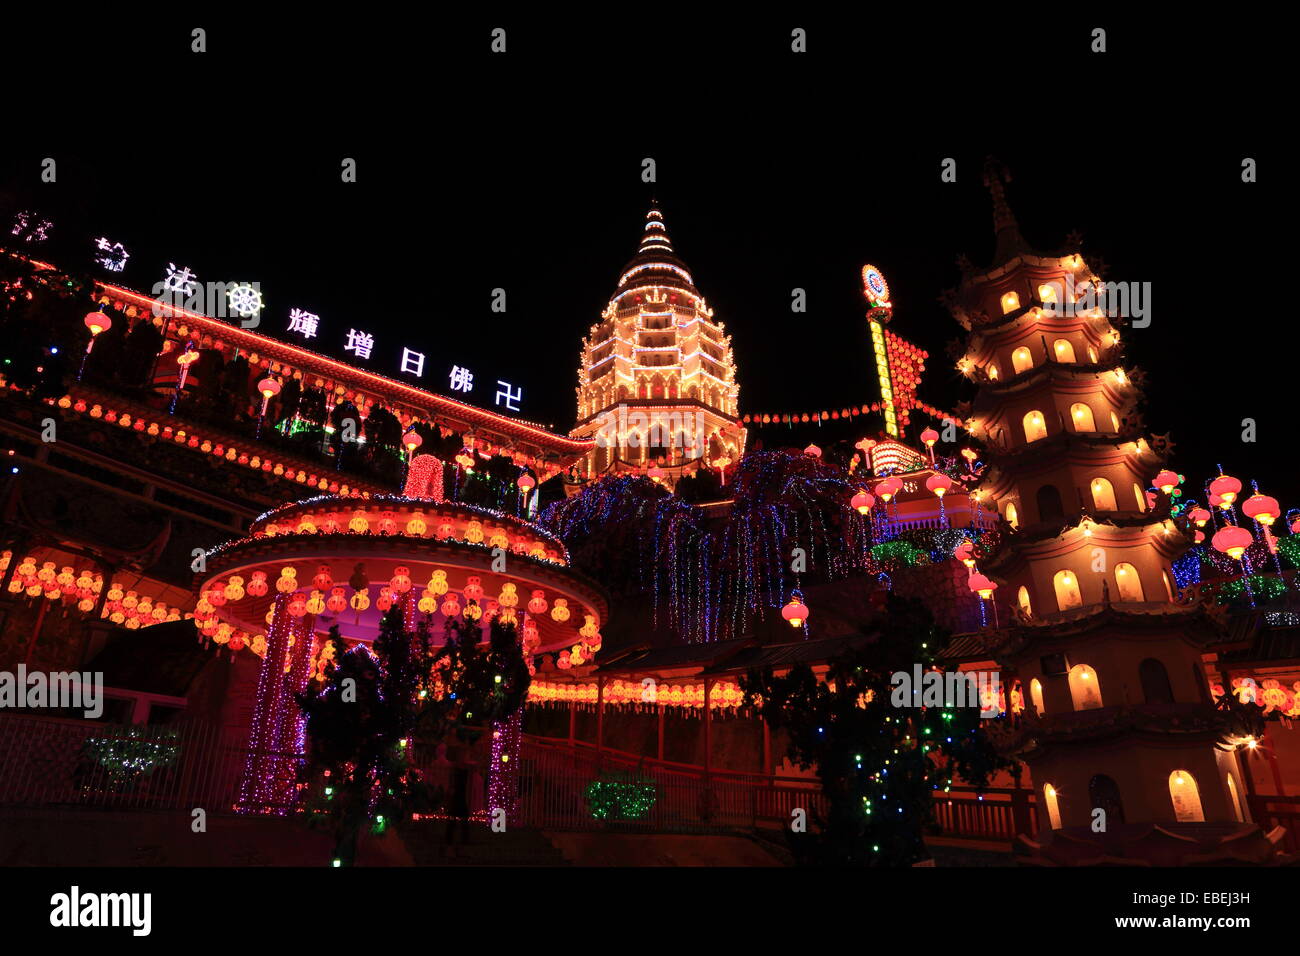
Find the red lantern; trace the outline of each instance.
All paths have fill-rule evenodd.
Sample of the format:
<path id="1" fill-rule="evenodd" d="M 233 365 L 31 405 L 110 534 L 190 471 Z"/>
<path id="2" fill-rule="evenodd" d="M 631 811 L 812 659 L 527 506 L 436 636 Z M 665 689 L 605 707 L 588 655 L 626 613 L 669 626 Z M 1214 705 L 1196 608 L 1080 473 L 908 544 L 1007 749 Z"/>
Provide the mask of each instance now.
<path id="1" fill-rule="evenodd" d="M 1240 560 L 1246 549 L 1252 544 L 1254 539 L 1250 532 L 1243 528 L 1235 526 L 1226 526 L 1215 533 L 1211 543 L 1215 549 L 1230 556 L 1234 559 Z"/>
<path id="2" fill-rule="evenodd" d="M 479 576 L 468 576 L 467 583 L 463 589 L 463 593 L 467 600 L 481 601 L 484 596 L 485 591 L 481 584 L 481 580 Z"/>
<path id="3" fill-rule="evenodd" d="M 348 603 L 343 587 L 335 587 L 330 591 L 330 596 L 326 602 L 327 609 L 337 614 L 341 612 L 346 608 Z"/>
<path id="4" fill-rule="evenodd" d="M 1217 495 L 1226 505 L 1230 505 L 1236 498 L 1242 487 L 1240 481 L 1227 475 L 1221 475 L 1210 484 L 1209 489 L 1211 493 Z"/>
<path id="5" fill-rule="evenodd" d="M 946 475 L 941 473 L 935 473 L 926 480 L 926 488 L 940 498 L 950 489 L 953 483 L 952 479 Z"/>
<path id="6" fill-rule="evenodd" d="M 978 594 L 981 599 L 986 600 L 991 599 L 993 592 L 998 586 L 997 584 L 981 573 L 976 572 L 970 575 L 968 582 L 968 586 L 972 592 Z"/>
<path id="7" fill-rule="evenodd" d="M 1198 527 L 1202 527 L 1208 522 L 1212 516 L 1209 511 L 1200 507 L 1196 507 L 1189 513 L 1189 517 Z"/>
<path id="8" fill-rule="evenodd" d="M 820 458 L 822 454 L 822 450 L 814 444 L 811 444 L 804 449 L 805 454 L 811 457 Z"/>
<path id="9" fill-rule="evenodd" d="M 107 314 L 102 311 L 95 311 L 87 314 L 84 319 L 84 323 L 91 333 L 92 338 L 105 331 L 109 330 L 112 326 L 111 318 Z"/>
<path id="10" fill-rule="evenodd" d="M 318 569 L 318 573 L 313 579 L 313 584 L 317 590 L 324 592 L 330 590 L 333 584 L 332 572 L 328 565 L 320 565 Z"/>
<path id="11" fill-rule="evenodd" d="M 664 476 L 664 470 L 656 463 L 651 465 L 647 472 L 648 477 L 653 481 L 657 483 L 662 483 Z"/>
<path id="12" fill-rule="evenodd" d="M 939 434 L 934 428 L 927 428 L 921 433 L 920 438 L 925 445 L 932 448 L 935 443 L 939 440 Z"/>
<path id="13" fill-rule="evenodd" d="M 898 492 L 902 490 L 902 481 L 893 476 L 889 476 L 879 483 L 875 488 L 876 493 L 884 502 L 888 503 Z"/>
<path id="14" fill-rule="evenodd" d="M 517 485 L 523 493 L 527 493 L 536 485 L 536 481 L 531 474 L 525 472 L 518 477 L 517 481 Z"/>
<path id="15" fill-rule="evenodd" d="M 408 455 L 413 454 L 416 449 L 423 443 L 423 438 L 413 429 L 404 434 L 402 438 L 402 445 L 406 448 Z"/>
<path id="16" fill-rule="evenodd" d="M 1277 499 L 1257 493 L 1246 500 L 1242 506 L 1242 513 L 1266 526 L 1271 526 L 1281 513 Z"/>
<path id="17" fill-rule="evenodd" d="M 864 515 L 868 514 L 874 505 L 875 501 L 875 497 L 864 488 L 852 497 L 851 504 L 859 513 Z"/>
<path id="18" fill-rule="evenodd" d="M 531 614 L 541 616 L 547 609 L 548 605 L 545 599 L 543 590 L 532 590 L 532 596 L 527 605 L 527 609 Z"/>
<path id="19" fill-rule="evenodd" d="M 1167 469 L 1159 472 L 1154 478 L 1153 483 L 1160 491 L 1167 495 L 1180 483 L 1178 475 Z"/>
<path id="20" fill-rule="evenodd" d="M 790 601 L 782 608 L 782 617 L 788 621 L 792 626 L 797 628 L 802 627 L 809 616 L 809 610 L 803 602 L 800 592 L 796 590 L 792 593 Z"/>

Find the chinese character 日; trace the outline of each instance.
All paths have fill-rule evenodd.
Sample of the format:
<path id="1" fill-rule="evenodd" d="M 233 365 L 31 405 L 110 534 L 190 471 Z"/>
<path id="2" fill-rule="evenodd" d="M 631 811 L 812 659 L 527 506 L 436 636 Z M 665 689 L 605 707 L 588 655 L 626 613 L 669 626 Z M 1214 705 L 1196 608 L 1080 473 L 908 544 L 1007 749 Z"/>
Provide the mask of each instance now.
<path id="1" fill-rule="evenodd" d="M 470 370 L 454 365 L 450 375 L 450 388 L 455 391 L 468 392 L 472 390 L 473 384 L 473 375 Z"/>
<path id="2" fill-rule="evenodd" d="M 498 379 L 498 385 L 503 387 L 496 394 L 496 405 L 504 404 L 507 409 L 516 412 L 520 410 L 518 404 L 522 397 L 522 387 L 513 390 L 511 384 Z"/>
<path id="3" fill-rule="evenodd" d="M 344 350 L 353 352 L 360 358 L 369 359 L 375 344 L 374 337 L 365 332 L 359 332 L 354 329 L 349 329 L 347 340 Z"/>
<path id="4" fill-rule="evenodd" d="M 306 338 L 316 337 L 319 320 L 319 316 L 301 309 L 293 308 L 290 314 L 290 321 L 287 331 L 298 332 Z"/>
<path id="5" fill-rule="evenodd" d="M 414 352 L 408 348 L 404 347 L 401 365 L 401 371 L 414 374 L 418 377 L 422 376 L 424 367 L 425 355 L 421 353 Z"/>

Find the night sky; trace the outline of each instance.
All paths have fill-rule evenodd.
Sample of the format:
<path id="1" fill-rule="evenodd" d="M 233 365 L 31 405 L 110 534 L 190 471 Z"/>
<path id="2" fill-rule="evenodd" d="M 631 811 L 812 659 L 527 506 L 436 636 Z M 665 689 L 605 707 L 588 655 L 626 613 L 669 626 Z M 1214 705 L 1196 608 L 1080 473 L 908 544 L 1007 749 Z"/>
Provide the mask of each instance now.
<path id="1" fill-rule="evenodd" d="M 1106 58 L 1088 55 L 1086 26 L 1065 21 L 1033 30 L 972 20 L 938 36 L 903 35 L 873 19 L 870 57 L 857 48 L 865 24 L 806 23 L 815 55 L 789 55 L 789 25 L 704 26 L 511 23 L 506 57 L 487 53 L 489 23 L 446 25 L 433 35 L 386 36 L 381 59 L 356 53 L 380 26 L 248 31 L 213 23 L 207 60 L 187 53 L 189 23 L 85 23 L 58 48 L 73 89 L 23 118 L 29 132 L 0 146 L 0 216 L 35 207 L 56 223 L 45 256 L 71 266 L 100 234 L 124 243 L 132 257 L 119 282 L 147 292 L 169 262 L 192 267 L 201 280 L 260 282 L 267 303 L 260 331 L 303 344 L 284 329 L 292 306 L 320 314 L 321 332 L 308 346 L 339 357 L 349 327 L 372 332 L 378 344 L 366 368 L 396 376 L 403 346 L 428 355 L 422 386 L 446 393 L 453 363 L 476 374 L 471 402 L 492 408 L 498 378 L 524 389 L 520 415 L 565 431 L 573 424 L 579 346 L 636 249 L 650 196 L 658 197 L 674 246 L 733 339 L 744 412 L 811 412 L 878 400 L 858 274 L 864 261 L 879 265 L 893 287 L 894 331 L 931 351 L 920 398 L 945 409 L 968 395 L 943 347 L 963 332 L 936 300 L 958 281 L 957 254 L 986 265 L 993 251 L 990 201 L 979 176 L 985 154 L 995 153 L 1013 173 L 1008 195 L 1029 244 L 1052 252 L 1073 229 L 1110 267 L 1106 279 L 1152 282 L 1152 326 L 1124 332 L 1130 363 L 1148 371 L 1148 430 L 1172 433 L 1178 467 L 1197 486 L 1216 464 L 1297 506 L 1300 487 L 1286 454 L 1290 434 L 1288 312 L 1273 290 L 1280 248 L 1267 227 L 1284 200 L 1247 105 L 1219 114 L 1211 130 L 1189 98 L 1167 98 L 1147 59 L 1154 47 L 1189 72 L 1194 63 L 1162 30 L 1115 27 Z M 818 439 L 816 428 L 751 432 L 768 447 Z M 1259 158 L 1261 183 L 1240 182 L 1242 156 Z M 38 181 L 42 156 L 57 158 L 58 183 Z M 357 184 L 338 181 L 343 156 L 358 160 Z M 939 181 L 942 158 L 958 160 L 958 183 Z M 790 313 L 792 288 L 807 290 L 807 314 Z M 1258 444 L 1241 443 L 1241 420 L 1258 421 Z M 657 183 L 641 182 L 642 158 L 657 160 Z M 506 315 L 489 310 L 495 287 L 507 290 Z M 133 54 L 147 54 L 149 66 L 125 68 Z"/>

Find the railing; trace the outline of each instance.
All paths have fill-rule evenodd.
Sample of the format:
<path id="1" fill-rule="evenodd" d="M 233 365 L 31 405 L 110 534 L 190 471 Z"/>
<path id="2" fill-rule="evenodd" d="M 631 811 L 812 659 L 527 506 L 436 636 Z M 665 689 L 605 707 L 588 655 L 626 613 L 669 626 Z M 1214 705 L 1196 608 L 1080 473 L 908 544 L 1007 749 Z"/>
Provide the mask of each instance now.
<path id="1" fill-rule="evenodd" d="M 200 807 L 212 813 L 232 812 L 247 751 L 219 728 L 199 723 L 161 725 L 108 723 L 15 716 L 0 717 L 0 806 L 93 807 L 124 809 L 189 809 Z"/>
<path id="2" fill-rule="evenodd" d="M 205 810 L 212 815 L 236 813 L 240 783 L 249 755 L 243 734 L 200 723 L 180 722 L 166 725 L 118 724 L 15 715 L 0 716 L 0 807 L 89 808 L 136 810 Z M 815 779 L 776 777 L 660 761 L 584 744 L 525 737 L 517 771 L 521 796 L 515 825 L 542 829 L 587 830 L 610 828 L 647 832 L 717 833 L 789 824 L 796 809 L 805 811 L 811 827 L 829 808 Z M 980 795 L 967 788 L 954 788 L 947 794 L 936 794 L 936 816 L 945 836 L 1008 841 L 1015 836 L 1018 817 L 1027 821 L 1030 836 L 1036 833 L 1036 816 L 1026 811 L 1033 805 L 1030 791 L 990 790 Z M 600 819 L 587 791 L 595 781 L 636 788 L 642 805 Z M 1293 842 L 1300 802 L 1293 798 L 1259 798 L 1267 803 L 1274 822 L 1286 825 Z M 452 765 L 412 754 L 426 781 L 451 791 Z M 486 811 L 484 775 L 471 769 L 468 802 L 472 818 L 483 819 Z M 1267 815 L 1259 808 L 1255 816 L 1263 825 Z M 265 807 L 283 813 L 289 807 Z"/>

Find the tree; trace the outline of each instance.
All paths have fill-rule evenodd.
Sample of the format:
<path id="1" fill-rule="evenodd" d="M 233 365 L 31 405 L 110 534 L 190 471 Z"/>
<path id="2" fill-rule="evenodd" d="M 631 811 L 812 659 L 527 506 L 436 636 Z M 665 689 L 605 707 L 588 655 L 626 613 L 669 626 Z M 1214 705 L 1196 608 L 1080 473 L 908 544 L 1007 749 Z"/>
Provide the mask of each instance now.
<path id="1" fill-rule="evenodd" d="M 446 796 L 427 783 L 414 765 L 412 755 L 454 735 L 460 740 L 475 740 L 491 722 L 507 719 L 524 704 L 530 679 L 515 626 L 492 621 L 485 647 L 482 628 L 460 616 L 447 622 L 445 644 L 435 649 L 425 621 L 413 633 L 405 630 L 398 604 L 382 618 L 379 635 L 370 647 L 358 643 L 328 668 L 322 689 L 298 697 L 306 719 L 307 752 L 300 776 L 311 821 L 330 828 L 336 840 L 334 857 L 340 866 L 354 863 L 359 834 L 368 823 L 375 832 L 383 832 L 389 824 L 441 805 Z M 338 648 L 340 641 L 336 627 L 330 637 Z"/>
<path id="2" fill-rule="evenodd" d="M 769 667 L 740 678 L 748 704 L 758 703 L 770 728 L 788 734 L 790 758 L 806 769 L 815 766 L 829 809 L 824 815 L 815 813 L 806 832 L 788 832 L 791 850 L 802 865 L 904 866 L 928 858 L 922 835 L 934 821 L 934 793 L 959 781 L 977 788 L 987 787 L 991 774 L 1012 764 L 998 754 L 983 732 L 977 708 L 895 706 L 891 676 L 899 671 L 910 675 L 916 662 L 928 669 L 947 638 L 920 601 L 891 598 L 874 641 L 831 660 L 823 681 L 806 664 L 798 664 L 778 678 Z"/>

